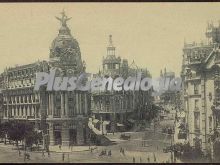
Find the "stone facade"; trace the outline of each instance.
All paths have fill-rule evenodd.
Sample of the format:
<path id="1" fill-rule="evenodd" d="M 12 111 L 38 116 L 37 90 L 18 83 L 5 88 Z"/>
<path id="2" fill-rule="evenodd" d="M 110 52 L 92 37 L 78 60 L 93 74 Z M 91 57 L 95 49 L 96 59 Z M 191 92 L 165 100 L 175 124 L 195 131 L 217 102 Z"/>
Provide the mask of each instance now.
<path id="1" fill-rule="evenodd" d="M 220 60 L 220 50 L 219 35 L 220 27 L 215 27 L 209 23 L 206 34 L 209 43 L 204 43 L 198 44 L 194 42 L 193 44 L 185 44 L 183 50 L 183 55 L 182 76 L 184 84 L 184 89 L 183 93 L 184 99 L 184 107 L 186 114 L 186 123 L 188 131 L 187 133 L 190 144 L 192 146 L 201 148 L 205 153 L 215 157 L 218 155 L 213 146 L 219 145 L 218 139 L 213 139 L 213 134 L 219 131 L 219 123 L 220 119 L 219 106 L 219 96 Z"/>
<path id="2" fill-rule="evenodd" d="M 3 79 L 1 84 L 4 104 L 4 120 L 25 120 L 34 124 L 36 128 L 42 130 L 45 142 L 47 141 L 51 145 L 82 145 L 87 143 L 89 134 L 88 130 L 88 116 L 90 109 L 90 96 L 88 92 L 78 91 L 47 91 L 45 86 L 41 87 L 39 91 L 34 91 L 33 89 L 35 84 L 37 72 L 50 72 L 51 69 L 56 69 L 56 76 L 65 76 L 70 77 L 79 75 L 85 71 L 85 62 L 82 61 L 81 54 L 78 42 L 72 35 L 66 23 L 69 20 L 63 11 L 61 18 L 56 17 L 61 23 L 58 36 L 53 41 L 50 50 L 49 61 L 39 61 L 31 64 L 7 68 L 5 70 L 2 74 Z"/>
<path id="3" fill-rule="evenodd" d="M 133 118 L 134 119 L 144 120 L 145 116 L 145 112 L 144 109 L 148 108 L 151 97 L 151 91 L 127 91 L 121 90 L 123 91 L 96 91 L 92 93 L 91 108 L 91 112 L 92 110 L 94 124 L 98 130 L 101 130 L 104 134 L 108 132 L 122 131 L 126 129 L 126 124 L 129 120 L 134 122 Z M 150 75 L 147 69 L 142 69 L 137 66 L 133 61 L 130 66 L 127 59 L 121 59 L 120 57 L 116 57 L 116 49 L 113 45 L 112 41 L 112 37 L 110 34 L 109 39 L 109 44 L 107 48 L 107 56 L 103 58 L 102 64 L 102 68 L 97 75 L 101 77 L 112 77 L 113 79 L 119 76 L 123 77 L 125 79 L 131 76 L 137 77 L 137 73 L 141 72 L 143 77 L 149 77 Z"/>

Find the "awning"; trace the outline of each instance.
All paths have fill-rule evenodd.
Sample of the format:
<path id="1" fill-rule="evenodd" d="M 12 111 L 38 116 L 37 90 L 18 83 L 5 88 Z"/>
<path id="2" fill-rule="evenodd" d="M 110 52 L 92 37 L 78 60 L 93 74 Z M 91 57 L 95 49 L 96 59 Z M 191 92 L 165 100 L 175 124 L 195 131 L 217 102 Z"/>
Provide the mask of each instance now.
<path id="1" fill-rule="evenodd" d="M 125 125 L 118 123 L 117 122 L 117 126 L 122 127 Z"/>
<path id="2" fill-rule="evenodd" d="M 110 124 L 110 121 L 105 121 L 102 123 L 106 125 Z"/>
<path id="3" fill-rule="evenodd" d="M 94 119 L 92 122 L 96 124 L 97 123 L 100 121 L 98 119 Z"/>

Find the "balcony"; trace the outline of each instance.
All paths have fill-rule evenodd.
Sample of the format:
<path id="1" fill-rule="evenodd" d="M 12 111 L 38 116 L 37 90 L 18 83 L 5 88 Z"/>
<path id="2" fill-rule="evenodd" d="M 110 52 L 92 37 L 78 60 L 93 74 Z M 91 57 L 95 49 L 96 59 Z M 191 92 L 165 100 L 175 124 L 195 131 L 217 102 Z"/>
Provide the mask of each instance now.
<path id="1" fill-rule="evenodd" d="M 202 60 L 199 58 L 192 58 L 190 59 L 188 64 L 190 65 L 194 65 L 201 64 Z"/>

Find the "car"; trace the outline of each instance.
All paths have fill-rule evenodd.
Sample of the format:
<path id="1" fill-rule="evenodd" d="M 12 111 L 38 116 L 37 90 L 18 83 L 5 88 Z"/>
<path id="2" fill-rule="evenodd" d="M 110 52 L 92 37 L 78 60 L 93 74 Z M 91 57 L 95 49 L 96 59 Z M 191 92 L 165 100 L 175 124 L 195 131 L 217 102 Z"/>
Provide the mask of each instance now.
<path id="1" fill-rule="evenodd" d="M 131 139 L 130 138 L 130 135 L 122 134 L 121 133 L 120 139 L 127 140 Z"/>

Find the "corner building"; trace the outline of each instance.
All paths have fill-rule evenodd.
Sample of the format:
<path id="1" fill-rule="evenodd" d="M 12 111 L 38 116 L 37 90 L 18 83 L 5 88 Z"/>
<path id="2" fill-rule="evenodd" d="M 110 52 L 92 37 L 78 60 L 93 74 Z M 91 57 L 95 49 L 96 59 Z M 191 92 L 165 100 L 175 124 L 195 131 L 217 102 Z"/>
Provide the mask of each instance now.
<path id="1" fill-rule="evenodd" d="M 147 116 L 147 110 L 150 109 L 152 101 L 151 90 L 146 91 L 138 90 L 139 91 L 131 90 L 126 91 L 123 89 L 120 91 L 114 91 L 112 88 L 111 90 L 95 91 L 91 93 L 91 103 L 92 121 L 91 121 L 95 128 L 99 130 L 103 134 L 111 133 L 116 132 L 120 132 L 128 130 L 135 126 L 136 121 L 145 120 Z M 134 61 L 129 65 L 127 59 L 121 59 L 121 57 L 116 55 L 116 48 L 113 44 L 112 35 L 109 35 L 109 44 L 107 47 L 107 56 L 103 57 L 102 64 L 102 68 L 96 76 L 100 77 L 109 78 L 110 77 L 114 79 L 118 77 L 123 77 L 124 80 L 129 77 L 137 77 L 139 73 L 141 73 L 140 78 L 151 77 L 149 72 L 145 67 L 144 69 L 137 66 Z"/>
<path id="2" fill-rule="evenodd" d="M 207 43 L 195 43 L 189 44 L 185 43 L 183 50 L 183 58 L 182 73 L 181 73 L 184 83 L 184 89 L 183 93 L 184 99 L 184 107 L 186 114 L 187 138 L 191 146 L 201 150 L 212 158 L 219 160 L 220 142 L 219 138 L 220 136 L 220 83 L 220 34 L 220 26 L 215 26 L 212 24 L 208 24 L 207 31 L 206 30 Z"/>
<path id="3" fill-rule="evenodd" d="M 56 69 L 56 76 L 76 77 L 85 71 L 85 62 L 82 62 L 80 48 L 78 42 L 71 34 L 70 30 L 66 24 L 69 19 L 63 11 L 61 14 L 61 18 L 55 17 L 60 21 L 61 25 L 58 35 L 53 41 L 50 50 L 49 61 L 38 61 L 31 64 L 7 68 L 5 70 L 2 74 L 3 78 L 2 88 L 4 112 L 4 120 L 16 120 L 30 122 L 38 129 L 42 131 L 44 138 L 44 145 L 61 145 L 65 146 L 72 145 L 82 145 L 87 143 L 89 134 L 88 123 L 88 118 L 90 103 L 89 104 L 90 98 L 88 92 L 78 91 L 77 90 L 68 92 L 66 91 L 47 91 L 45 86 L 41 87 L 39 91 L 33 91 L 36 79 L 36 72 L 45 72 L 49 73 L 51 69 Z"/>

